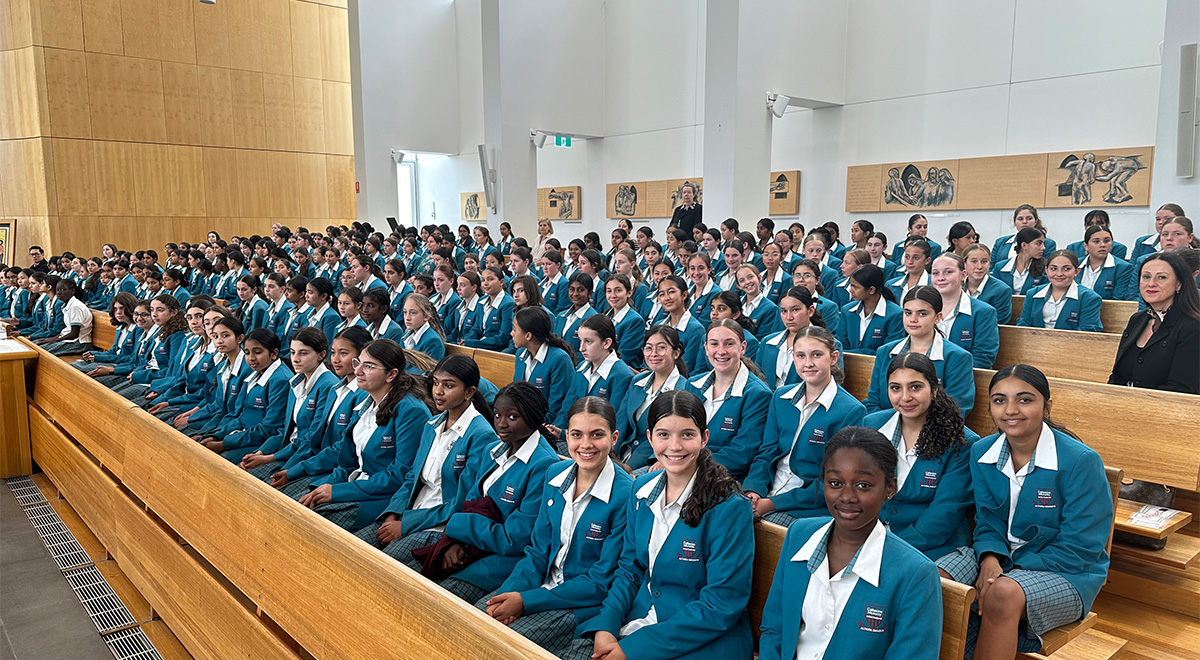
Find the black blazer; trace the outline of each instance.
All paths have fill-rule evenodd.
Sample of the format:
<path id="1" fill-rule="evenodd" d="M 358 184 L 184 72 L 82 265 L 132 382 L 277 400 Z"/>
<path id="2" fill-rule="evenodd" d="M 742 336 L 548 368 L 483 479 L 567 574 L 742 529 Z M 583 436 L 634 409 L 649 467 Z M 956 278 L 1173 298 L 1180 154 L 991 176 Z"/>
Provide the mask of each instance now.
<path id="1" fill-rule="evenodd" d="M 1149 311 L 1140 311 L 1132 316 L 1122 334 L 1109 383 L 1145 388 L 1200 394 L 1200 321 L 1185 315 L 1178 307 L 1173 307 L 1166 315 L 1162 324 L 1143 349 L 1138 349 L 1135 343 L 1151 318 Z"/>

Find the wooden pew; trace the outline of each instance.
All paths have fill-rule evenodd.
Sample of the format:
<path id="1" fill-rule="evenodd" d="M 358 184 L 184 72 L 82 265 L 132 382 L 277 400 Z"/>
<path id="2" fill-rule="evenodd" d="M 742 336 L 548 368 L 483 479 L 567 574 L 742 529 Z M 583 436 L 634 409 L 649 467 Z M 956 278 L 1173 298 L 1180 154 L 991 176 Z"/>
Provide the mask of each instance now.
<path id="1" fill-rule="evenodd" d="M 467 355 L 475 360 L 480 369 L 481 376 L 501 388 L 513 381 L 514 374 L 515 356 L 503 353 L 482 349 L 478 349 L 452 344 L 446 344 L 447 353 Z"/>
<path id="2" fill-rule="evenodd" d="M 92 310 L 93 323 L 92 332 L 92 344 L 97 347 L 103 350 L 109 350 L 115 341 L 116 335 L 116 327 L 111 322 L 111 318 L 107 312 Z"/>
<path id="3" fill-rule="evenodd" d="M 548 653 L 413 572 L 183 436 L 46 352 L 41 351 L 29 412 L 35 417 L 33 447 L 35 459 L 187 648 L 197 658 L 296 658 L 307 657 L 376 658 L 388 643 L 413 657 L 502 659 L 516 657 L 552 660 Z M 79 414 L 81 401 L 89 402 L 87 415 Z"/>
<path id="4" fill-rule="evenodd" d="M 1120 340 L 1119 335 L 1051 329 L 1046 329 L 1001 325 L 999 329 L 999 349 L 995 363 L 996 369 L 1015 364 L 1033 364 L 1049 377 L 1071 379 L 1096 383 L 1106 383 L 1111 372 Z"/>
<path id="5" fill-rule="evenodd" d="M 1126 301 L 1106 300 L 1102 302 L 1101 317 L 1103 332 L 1120 335 L 1123 331 L 1129 319 L 1138 310 L 1138 303 L 1134 301 Z M 1025 296 L 1015 294 L 1012 298 L 1012 315 L 1010 323 L 1014 325 L 1020 317 Z"/>
<path id="6" fill-rule="evenodd" d="M 748 609 L 757 647 L 761 631 L 762 614 L 773 578 L 775 569 L 779 561 L 787 528 L 767 521 L 759 521 L 755 526 L 755 553 L 752 591 Z M 942 579 L 943 622 L 942 637 L 939 660 L 959 660 L 963 657 L 968 619 L 971 605 L 976 597 L 974 588 L 948 580 Z M 796 606 L 801 606 L 798 600 Z"/>

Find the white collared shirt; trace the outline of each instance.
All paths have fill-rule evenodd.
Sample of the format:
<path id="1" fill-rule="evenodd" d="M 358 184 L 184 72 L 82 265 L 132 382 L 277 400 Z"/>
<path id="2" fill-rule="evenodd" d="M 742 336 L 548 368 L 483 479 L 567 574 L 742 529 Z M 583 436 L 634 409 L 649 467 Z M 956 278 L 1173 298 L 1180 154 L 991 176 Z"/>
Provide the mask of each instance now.
<path id="1" fill-rule="evenodd" d="M 612 319 L 614 326 L 619 324 L 627 315 L 631 309 L 630 305 L 626 304 L 621 310 L 613 312 Z"/>
<path id="2" fill-rule="evenodd" d="M 528 463 L 539 442 L 540 434 L 536 431 L 516 446 L 514 451 L 509 452 L 509 446 L 502 442 L 491 451 L 491 459 L 496 463 L 496 467 L 489 473 L 483 483 L 482 491 L 485 495 L 505 472 L 509 470 L 517 461 Z"/>
<path id="3" fill-rule="evenodd" d="M 971 297 L 968 295 L 960 295 L 959 301 L 948 313 L 944 315 L 942 320 L 937 322 L 936 327 L 944 336 L 949 337 L 956 317 L 960 314 L 971 315 Z"/>
<path id="4" fill-rule="evenodd" d="M 927 355 L 931 360 L 935 362 L 944 360 L 944 341 L 941 335 L 935 332 Z M 911 352 L 911 337 L 907 337 L 893 347 L 889 353 L 890 356 L 895 356 L 904 353 Z"/>
<path id="5" fill-rule="evenodd" d="M 764 299 L 764 295 L 760 292 L 759 295 L 752 299 L 747 298 L 743 303 L 743 314 L 749 318 L 753 312 Z"/>
<path id="6" fill-rule="evenodd" d="M 970 291 L 968 286 L 967 294 L 973 298 L 978 298 L 982 294 L 986 287 L 989 280 L 990 275 L 985 273 L 984 277 L 980 281 L 979 285 L 974 292 Z"/>
<path id="7" fill-rule="evenodd" d="M 369 274 L 367 279 L 357 284 L 357 288 L 364 292 L 368 290 L 373 283 L 379 279 L 372 274 Z"/>
<path id="8" fill-rule="evenodd" d="M 498 309 L 505 294 L 506 293 L 502 290 L 495 295 L 485 299 L 485 316 L 492 311 Z"/>
<path id="9" fill-rule="evenodd" d="M 1115 258 L 1110 252 L 1100 267 L 1094 270 L 1090 266 L 1090 260 L 1085 257 L 1081 271 L 1082 273 L 1081 282 L 1085 287 L 1093 289 L 1096 282 L 1104 269 L 1115 266 Z"/>
<path id="10" fill-rule="evenodd" d="M 1007 530 L 1007 535 L 1010 546 L 1014 551 L 1028 542 L 1013 535 L 1013 522 L 1021 489 L 1027 476 L 1036 468 L 1058 471 L 1058 460 L 1056 442 L 1052 429 L 1043 422 L 1042 430 L 1036 445 L 1033 458 L 1019 470 L 1015 470 L 1011 454 L 1005 450 L 1008 455 L 1004 465 L 999 465 L 1000 454 L 1007 448 L 1007 434 L 1001 434 L 989 449 L 977 462 L 994 465 L 1009 479 L 1009 512 Z"/>
<path id="11" fill-rule="evenodd" d="M 428 321 L 417 330 L 404 337 L 404 347 L 410 349 L 415 349 L 423 335 L 430 327 Z M 385 325 L 389 317 L 385 317 Z"/>
<path id="12" fill-rule="evenodd" d="M 743 396 L 745 386 L 749 376 L 749 371 L 745 364 L 741 363 L 738 371 L 728 390 L 719 393 L 715 391 L 716 385 L 716 374 L 715 370 L 705 378 L 692 383 L 698 387 L 704 385 L 705 380 L 711 380 L 703 394 L 703 400 L 707 415 L 707 421 L 711 422 L 717 410 L 729 399 Z"/>
<path id="13" fill-rule="evenodd" d="M 545 297 L 547 293 L 553 286 L 558 284 L 562 277 L 562 273 L 560 272 L 551 277 L 547 278 L 543 281 L 541 286 L 543 297 Z"/>
<path id="14" fill-rule="evenodd" d="M 479 295 L 473 295 L 469 301 L 464 300 L 461 304 L 461 308 L 469 312 L 474 312 L 475 308 L 479 300 Z M 461 313 L 458 318 L 458 327 L 461 332 L 468 314 L 464 313 Z"/>
<path id="15" fill-rule="evenodd" d="M 607 379 L 612 369 L 619 360 L 618 355 L 614 352 L 610 352 L 608 356 L 604 359 L 598 367 L 594 367 L 590 362 L 584 361 L 578 371 L 583 374 L 587 381 L 587 391 L 589 392 L 601 378 Z"/>
<path id="16" fill-rule="evenodd" d="M 79 325 L 79 336 L 71 341 L 83 344 L 90 343 L 92 335 L 93 320 L 91 311 L 78 297 L 73 297 L 63 306 L 64 327 L 59 337 L 69 334 L 73 326 Z"/>
<path id="17" fill-rule="evenodd" d="M 835 576 L 831 576 L 826 548 L 822 548 L 821 561 L 812 573 L 802 604 L 802 623 L 795 654 L 796 660 L 820 660 L 825 657 L 829 644 L 852 594 L 860 579 L 878 587 L 886 530 L 882 522 L 877 521 L 871 532 L 850 563 Z M 827 544 L 832 525 L 832 521 L 818 529 L 790 560 L 798 562 L 810 562 L 823 541 Z"/>
<path id="18" fill-rule="evenodd" d="M 1016 270 L 1016 257 L 1014 256 L 1001 268 L 1001 272 L 1006 272 L 1011 273 L 1013 283 L 1012 288 L 1015 294 L 1020 295 L 1021 291 L 1026 280 L 1029 275 L 1029 270 L 1028 263 L 1026 269 L 1023 273 Z M 982 283 L 980 288 L 982 290 Z"/>
<path id="19" fill-rule="evenodd" d="M 436 433 L 428 454 L 420 472 L 419 487 L 414 497 L 413 509 L 425 509 L 434 507 L 442 504 L 442 466 L 456 442 L 464 436 L 474 418 L 479 417 L 479 413 L 473 405 L 469 405 L 453 424 L 442 424 Z"/>
<path id="20" fill-rule="evenodd" d="M 687 327 L 688 323 L 692 318 L 692 317 L 689 311 L 685 309 L 678 323 L 674 324 L 673 326 L 682 333 Z M 669 326 L 670 324 L 670 316 L 669 314 L 666 321 Z"/>
<path id="21" fill-rule="evenodd" d="M 326 303 L 319 308 L 314 310 L 308 315 L 307 319 L 309 327 L 320 327 L 321 320 L 326 310 L 330 308 L 330 304 L 327 300 Z"/>
<path id="22" fill-rule="evenodd" d="M 334 403 L 330 408 L 326 422 L 329 423 L 333 421 L 335 413 L 347 395 L 358 390 L 357 381 L 352 374 L 346 380 L 335 386 L 335 399 Z"/>
<path id="23" fill-rule="evenodd" d="M 257 372 L 249 377 L 246 383 L 246 388 L 248 389 L 257 385 L 266 383 L 270 378 L 279 368 L 282 363 L 278 358 L 262 372 Z"/>
<path id="24" fill-rule="evenodd" d="M 583 319 L 585 314 L 591 307 L 590 303 L 583 306 L 567 315 L 564 325 L 564 332 L 577 322 Z"/>
<path id="25" fill-rule="evenodd" d="M 1055 300 L 1052 294 L 1052 284 L 1047 284 L 1033 296 L 1045 299 L 1042 309 L 1042 315 L 1045 328 L 1053 328 L 1068 299 L 1077 300 L 1079 295 L 1078 291 L 1079 283 L 1072 281 L 1064 295 Z"/>
<path id="26" fill-rule="evenodd" d="M 359 410 L 366 406 L 352 431 L 352 436 L 358 461 L 359 469 L 350 474 L 348 481 L 367 478 L 370 476 L 362 471 L 363 464 L 362 455 L 367 444 L 378 427 L 376 415 L 377 405 L 373 398 L 369 396 L 359 404 Z"/>
<path id="27" fill-rule="evenodd" d="M 643 388 L 646 393 L 646 396 L 642 404 L 636 409 L 634 418 L 639 420 L 642 415 L 659 395 L 665 392 L 674 390 L 681 376 L 677 368 L 674 368 L 661 387 L 658 391 L 653 391 L 654 373 L 650 372 L 646 375 L 642 377 L 641 383 L 634 383 L 639 387 Z"/>
<path id="28" fill-rule="evenodd" d="M 719 288 L 725 291 L 737 291 L 736 273 L 732 270 L 730 270 L 721 276 L 718 285 Z"/>
<path id="29" fill-rule="evenodd" d="M 794 362 L 794 352 L 792 346 L 788 342 L 790 332 L 785 330 L 774 339 L 766 343 L 778 347 L 777 358 L 774 366 L 775 384 L 776 388 L 783 386 L 787 379 Z"/>
<path id="30" fill-rule="evenodd" d="M 302 374 L 298 374 L 292 378 L 291 388 L 297 400 L 291 413 L 293 422 L 294 422 L 305 401 L 318 381 L 328 370 L 322 362 L 311 375 L 306 378 Z"/>
<path id="31" fill-rule="evenodd" d="M 904 298 L 911 289 L 917 286 L 930 285 L 931 279 L 930 273 L 924 272 L 920 275 L 916 284 L 911 286 L 908 283 L 908 276 L 907 271 L 899 280 L 901 284 L 901 290 L 898 302 L 902 302 Z"/>
<path id="32" fill-rule="evenodd" d="M 856 309 L 852 311 L 859 316 L 859 341 L 862 342 L 867 332 L 872 316 L 878 317 L 882 319 L 886 316 L 886 299 L 881 296 L 870 314 L 865 313 L 865 302 L 859 301 Z"/>
<path id="33" fill-rule="evenodd" d="M 544 362 L 548 353 L 548 345 L 543 343 L 535 353 L 526 350 L 526 356 L 523 360 L 526 366 L 526 379 L 532 378 L 532 374 L 536 366 Z"/>
<path id="34" fill-rule="evenodd" d="M 916 446 L 910 449 L 906 448 L 906 444 L 902 436 L 899 437 L 899 443 L 894 442 L 901 427 L 900 414 L 897 410 L 879 429 L 880 433 L 893 442 L 896 449 L 898 459 L 897 468 L 897 493 L 901 490 L 913 466 L 918 458 Z"/>
<path id="35" fill-rule="evenodd" d="M 569 493 L 575 490 L 574 483 L 578 476 L 578 466 L 574 465 L 549 480 L 548 484 L 561 489 L 570 480 L 569 492 L 563 494 L 565 504 L 560 521 L 560 548 L 550 568 L 548 576 L 541 586 L 549 590 L 563 583 L 565 578 L 562 567 L 569 552 L 573 535 L 581 516 L 594 497 L 606 503 L 610 502 L 611 492 L 615 475 L 615 466 L 610 459 L 602 469 L 596 480 L 585 492 L 573 497 Z"/>
<path id="36" fill-rule="evenodd" d="M 788 453 L 777 462 L 771 489 L 769 495 L 773 496 L 793 490 L 804 486 L 804 480 L 790 470 L 790 460 L 806 423 L 821 406 L 829 410 L 838 391 L 837 382 L 831 378 L 829 382 L 819 396 L 810 403 L 805 403 L 805 392 L 808 384 L 800 383 L 792 394 L 792 402 L 800 411 L 798 426 L 793 439 L 792 446 Z"/>
<path id="37" fill-rule="evenodd" d="M 377 328 L 373 326 L 368 326 L 369 329 L 373 338 L 383 337 L 389 328 L 390 326 L 397 325 L 391 318 L 389 315 L 385 314 L 382 319 L 378 324 Z M 414 346 L 409 346 L 406 339 L 406 347 L 411 349 Z"/>
<path id="38" fill-rule="evenodd" d="M 655 564 L 667 537 L 680 518 L 683 506 L 691 495 L 696 477 L 694 473 L 683 491 L 674 502 L 667 502 L 666 483 L 656 500 L 647 504 L 653 516 L 653 521 L 648 549 L 649 563 L 648 573 L 652 576 Z M 656 610 L 652 604 L 645 616 L 627 623 L 620 628 L 618 637 L 626 636 L 646 626 L 658 623 Z M 634 495 L 641 499 L 647 499 L 659 482 L 666 479 L 666 472 L 661 472 L 662 476 L 648 482 Z M 645 588 L 649 590 L 649 580 Z"/>

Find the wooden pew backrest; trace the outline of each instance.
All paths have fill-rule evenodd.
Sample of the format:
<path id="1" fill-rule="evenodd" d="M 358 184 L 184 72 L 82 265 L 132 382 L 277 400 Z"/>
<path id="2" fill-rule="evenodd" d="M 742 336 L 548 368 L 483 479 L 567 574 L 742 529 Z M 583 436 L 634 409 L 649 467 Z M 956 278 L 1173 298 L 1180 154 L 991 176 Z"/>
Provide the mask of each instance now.
<path id="1" fill-rule="evenodd" d="M 111 319 L 108 313 L 103 311 L 93 310 L 92 344 L 97 347 L 103 350 L 109 350 L 115 341 L 116 333 L 116 327 L 111 323 Z"/>
<path id="2" fill-rule="evenodd" d="M 1106 383 L 1111 372 L 1120 339 L 1119 335 L 1051 329 L 1045 329 L 1000 325 L 999 349 L 995 363 L 996 369 L 1015 364 L 1033 364 L 1049 377 L 1069 379 L 1098 383 Z"/>

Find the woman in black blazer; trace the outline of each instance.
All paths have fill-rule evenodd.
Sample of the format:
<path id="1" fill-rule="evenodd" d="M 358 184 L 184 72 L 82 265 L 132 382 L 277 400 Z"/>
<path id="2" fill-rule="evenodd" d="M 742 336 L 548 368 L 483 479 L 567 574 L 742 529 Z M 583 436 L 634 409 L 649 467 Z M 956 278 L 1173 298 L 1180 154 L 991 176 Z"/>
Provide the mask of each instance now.
<path id="1" fill-rule="evenodd" d="M 1111 384 L 1200 394 L 1200 293 L 1185 260 L 1180 255 L 1168 252 L 1152 254 L 1140 264 L 1138 280 L 1140 296 L 1149 308 L 1133 315 L 1123 333 L 1109 380 Z"/>

